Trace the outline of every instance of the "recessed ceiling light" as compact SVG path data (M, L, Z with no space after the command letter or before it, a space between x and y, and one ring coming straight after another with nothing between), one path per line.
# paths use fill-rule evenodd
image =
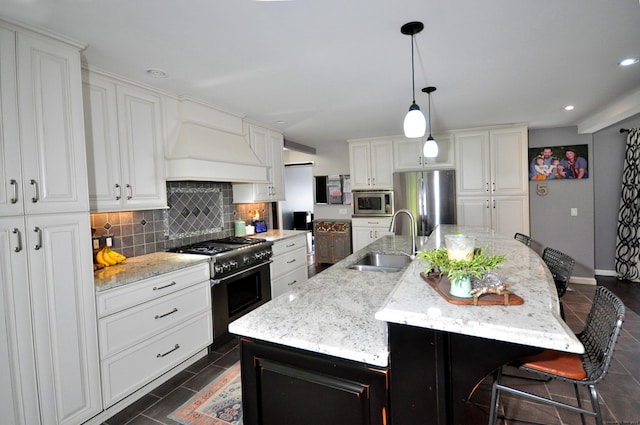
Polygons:
M569 111L574 110L574 105L568 105L564 107L565 112L566 111Z
M630 57L624 59L618 63L621 66L628 66L632 65L637 64L640 60L638 57Z
M150 68L146 70L146 72L147 74L155 78L165 78L169 75L163 70L154 68Z

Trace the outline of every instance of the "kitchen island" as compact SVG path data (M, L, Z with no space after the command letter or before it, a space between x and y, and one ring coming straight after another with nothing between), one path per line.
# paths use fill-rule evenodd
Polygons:
M371 244L310 279L305 285L275 299L231 324L230 332L241 335L244 410L247 423L295 422L304 423L304 418L320 417L338 423L459 423L461 405L479 380L500 364L524 354L544 348L581 352L583 347L559 316L558 300L551 276L538 255L517 241L482 230L442 227L437 229L427 243L427 250L439 246L442 235L456 231L474 232L481 247L488 243L491 251L507 254L507 260L498 272L511 285L510 289L526 301L521 306L459 306L448 303L422 280L420 274L428 265L415 259L402 271L395 273L363 272L348 268L369 252L409 252L409 239L401 236L387 236ZM347 411L353 415L343 420Z

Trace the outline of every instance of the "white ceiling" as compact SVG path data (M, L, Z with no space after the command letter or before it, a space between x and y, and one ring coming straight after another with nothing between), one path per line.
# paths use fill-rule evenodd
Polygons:
M286 140L318 147L354 138L402 134L402 120L411 103L411 39L399 30L408 21L422 21L426 28L415 37L416 100L426 115L428 100L420 89L431 84L439 89L432 96L433 131L515 123L523 123L535 128L577 125L627 93L640 89L640 65L623 68L616 63L626 56L640 56L640 6L638 0L305 0L266 2L243 0L2 0L0 15L66 35L88 44L83 56L90 65L175 93L195 97L284 131ZM167 79L154 79L144 73L147 68L161 68L169 74ZM562 110L566 104L576 105L572 112Z

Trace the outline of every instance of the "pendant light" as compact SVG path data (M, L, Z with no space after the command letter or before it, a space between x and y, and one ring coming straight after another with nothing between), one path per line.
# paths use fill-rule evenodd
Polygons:
M429 135L424 144L423 149L423 153L424 157L429 158L438 157L438 145L436 140L432 137L431 132L431 122L430 113L431 105L430 96L432 92L436 91L436 87L427 87L422 89L422 91L428 94L429 103L428 106Z
M424 27L423 23L419 22L410 22L405 24L401 28L402 34L409 35L411 36L411 51L412 73L412 92L413 100L409 110L404 119L404 133L406 138L414 138L423 137L426 131L426 121L424 116L419 107L415 102L415 87L414 64L414 35L422 31Z

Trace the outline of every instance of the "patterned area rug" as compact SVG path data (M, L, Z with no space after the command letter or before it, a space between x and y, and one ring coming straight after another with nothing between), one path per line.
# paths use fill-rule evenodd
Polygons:
M242 425L242 402L240 371L240 365L238 361L233 367L226 371L169 416L169 418L181 424L188 425Z

